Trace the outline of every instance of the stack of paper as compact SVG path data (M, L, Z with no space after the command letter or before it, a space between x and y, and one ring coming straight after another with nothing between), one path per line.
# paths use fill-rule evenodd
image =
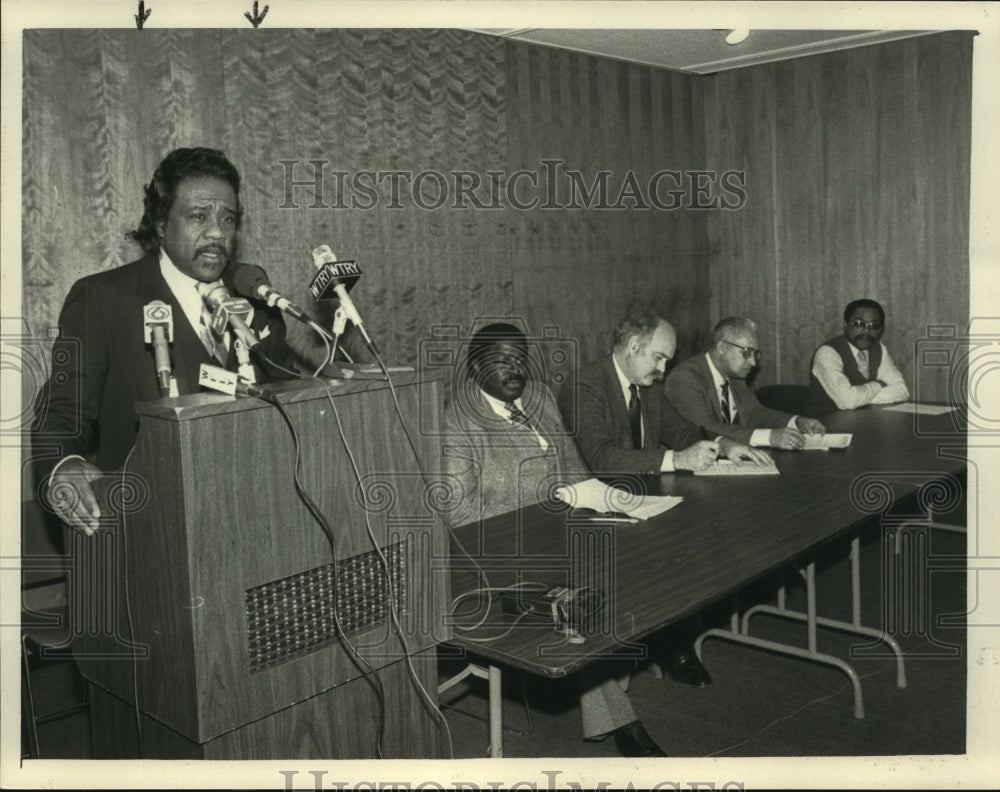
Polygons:
M912 402L904 402L883 407L884 410L927 415L938 415L950 412L956 408L952 406L924 404Z
M737 463L728 459L720 458L707 468L701 470L693 471L695 475L709 476L716 475L778 475L779 471L776 467L773 459L761 464L744 461Z
M821 435L804 434L805 441L804 450L818 450L841 449L849 446L854 436L850 433L828 433Z
M595 478L578 483L557 488L556 496L574 508L592 510L598 513L625 513L640 520L645 520L664 512L680 503L684 499L678 496L650 496L638 495L619 489L610 487Z

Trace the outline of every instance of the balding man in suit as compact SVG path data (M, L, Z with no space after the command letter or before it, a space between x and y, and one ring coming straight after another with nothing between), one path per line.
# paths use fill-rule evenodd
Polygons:
M751 320L740 317L726 317L717 324L708 350L683 362L672 370L665 383L667 397L685 418L704 427L709 433L724 436L755 447L765 446L789 450L800 450L805 444L804 434L822 434L826 429L819 420L765 408L744 381L761 358L756 324Z
M572 431L585 461L594 475L651 474L701 470L713 464L718 455L740 461L763 462L768 460L764 453L729 438L706 433L700 426L684 418L665 396L662 384L666 366L676 351L676 331L666 319L651 311L635 310L622 319L616 327L611 355L583 367L562 386L558 400L566 426ZM680 626L671 629L656 639L666 645L662 662L674 680L698 687L711 684L711 678L694 651L689 638L693 628Z

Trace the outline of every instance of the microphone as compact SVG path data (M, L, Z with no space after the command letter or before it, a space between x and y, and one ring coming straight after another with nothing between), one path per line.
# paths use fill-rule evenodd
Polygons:
M203 363L200 367L199 376L199 385L230 395L251 396L274 402L275 398L271 392L260 386L248 381L237 374L218 366Z
M243 263L238 265L233 274L234 287L239 294L246 298L258 297L262 299L271 307L277 306L281 310L302 322L312 326L316 323L302 309L274 290L265 271L257 265Z
M335 296L340 299L340 304L347 318L353 322L370 348L377 354L377 348L369 335L357 310L347 293L362 275L360 268L355 261L344 261L338 262L336 256L326 244L316 247L312 252L314 263L318 271L310 285L310 290L316 300L329 299Z
M161 396L170 397L171 365L168 344L173 342L173 330L172 307L160 300L155 300L143 307L144 335L145 343L151 344L153 348L159 387Z
M233 298L224 284L220 280L212 283L200 283L197 288L207 307L212 310L212 319L211 330L220 336L228 325L248 350L253 349L260 342L253 330L247 324L253 320L253 307L244 298Z

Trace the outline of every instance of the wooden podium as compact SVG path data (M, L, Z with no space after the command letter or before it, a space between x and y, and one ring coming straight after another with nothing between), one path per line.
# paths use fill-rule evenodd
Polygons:
M399 411L386 381L340 380L328 384L297 381L272 386L289 419L274 405L258 399L199 394L139 405L140 427L137 443L123 473L108 476L104 498L107 526L91 538L73 534L74 651L89 686L95 758L208 758L212 759L365 758L377 756L381 718L381 755L386 758L434 758L441 755L442 727L429 702L437 702L436 643L451 637L443 623L449 597L446 577L432 577L432 559L448 553L445 532L432 507L440 455L441 380L403 373L393 376ZM333 543L296 489L296 470L300 484L329 524ZM417 447L419 463L404 433L400 412ZM299 437L299 461L290 426Z

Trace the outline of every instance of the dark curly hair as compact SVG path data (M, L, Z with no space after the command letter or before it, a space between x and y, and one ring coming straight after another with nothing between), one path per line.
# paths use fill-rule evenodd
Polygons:
M222 151L200 147L175 149L162 160L154 173L151 181L145 188L144 213L136 230L129 232L128 237L138 243L147 254L159 250L159 237L156 225L165 221L174 203L180 183L186 178L211 177L222 179L231 185L238 198L239 194L240 177L236 168L226 157ZM243 212L238 209L237 226Z

